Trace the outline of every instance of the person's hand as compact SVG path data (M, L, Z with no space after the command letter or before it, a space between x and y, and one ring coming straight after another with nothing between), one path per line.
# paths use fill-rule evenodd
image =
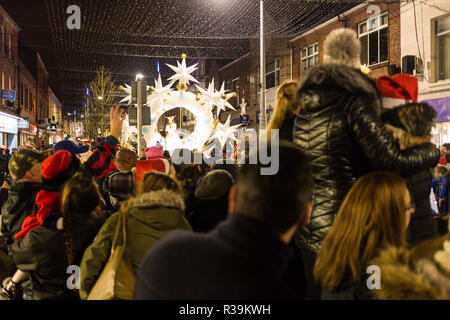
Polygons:
M444 200L445 199L439 199L438 202L439 200L439 205L443 205L442 204Z
M110 111L110 135L115 136L113 137L119 138L121 135L123 121L125 118L125 110L121 109L119 105L115 105L117 106L112 107Z

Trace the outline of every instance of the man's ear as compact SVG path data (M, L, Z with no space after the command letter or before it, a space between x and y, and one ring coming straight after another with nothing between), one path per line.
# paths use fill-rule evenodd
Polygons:
M234 184L230 189L229 193L228 202L228 213L231 214L235 213L236 207L236 194L237 188Z
M308 224L310 220L311 216L312 209L313 205L312 202L310 202L306 204L305 209L306 210L305 214L303 218L300 222L299 224L299 228L302 228Z

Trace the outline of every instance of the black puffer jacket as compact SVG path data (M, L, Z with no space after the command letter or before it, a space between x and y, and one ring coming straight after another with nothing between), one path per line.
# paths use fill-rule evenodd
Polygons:
M21 230L22 223L27 216L36 214L38 210L36 203L36 196L43 186L39 183L29 182L14 182L8 193L8 197L7 201L3 206L1 220L2 218L1 231L8 245L12 244L14 240L14 235Z
M311 219L308 225L296 233L296 243L300 248L313 252L317 252L333 221L342 201L356 179L368 172L375 170L389 170L404 174L408 174L435 166L439 159L439 151L433 144L429 143L402 150L384 128L380 118L381 102L375 83L357 69L340 65L324 64L313 68L299 83L299 97L302 108L295 121L293 140L299 146L310 156L313 173L314 187L314 205Z
M52 214L44 220L44 225L38 227L34 229L24 238L14 242L11 249L14 262L20 270L29 272L32 282L33 300L62 299L66 300L70 299L79 299L78 292L71 290L67 287L67 281L70 275L67 272L68 264L65 243L64 230L59 230L57 221L61 216L56 214ZM81 222L74 224L72 234L72 245L74 261L73 264L79 266L85 250L92 242L101 226L105 222L105 217L97 215Z
M382 114L382 120L387 124L386 128L400 145L402 149L429 141L431 139L430 135L434 120L437 115L436 111L429 105L425 103L411 103L396 107L386 111ZM410 194L415 206L415 213L411 216L411 220L408 229L409 242L414 245L422 241L430 239L438 236L436 223L432 217L430 199L430 192L433 178L431 170L425 169L414 173L410 175L403 175L407 183Z

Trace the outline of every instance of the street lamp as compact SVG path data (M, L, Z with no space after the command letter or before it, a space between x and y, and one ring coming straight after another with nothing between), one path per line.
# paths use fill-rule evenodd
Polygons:
M102 96L98 96L98 100L103 100L103 97Z
M266 123L267 117L266 119L265 98L265 61L264 38L264 1L260 0L260 81L261 85L260 98L260 129L266 129Z
M145 77L140 73L139 72L136 76L136 81L141 80Z

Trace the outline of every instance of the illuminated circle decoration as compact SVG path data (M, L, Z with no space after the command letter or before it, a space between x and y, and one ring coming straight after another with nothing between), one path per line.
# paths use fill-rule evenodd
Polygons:
M214 89L214 82L210 83L207 90L196 85L201 93L197 95L191 92L187 91L190 83L199 83L191 74L197 69L197 64L189 67L186 66L186 55L183 54L181 63L177 61L177 67L168 65L176 74L168 79L170 83L163 87L160 74L157 80L155 78L155 87L149 87L151 93L147 98L147 103L144 107L151 107L151 125L143 127L143 134L148 146L155 146L158 141L162 145L166 144L165 149L171 152L176 148L186 148L192 150L202 150L210 138L222 137L218 143L223 143L224 139L235 139L234 132L238 126L230 127L229 120L223 125L218 125L218 118L221 110L228 108L235 109L229 104L228 100L236 95L233 93L228 93L224 88L224 83L219 91ZM194 115L195 123L194 131L190 134L184 134L184 139L164 139L157 130L158 119L166 112L177 108L185 108ZM121 101L131 103L131 88L128 84L123 89L129 95ZM212 110L214 106L217 106L217 118L214 118ZM123 127L134 131L134 127L130 127L127 122ZM178 81L177 91L171 87Z

